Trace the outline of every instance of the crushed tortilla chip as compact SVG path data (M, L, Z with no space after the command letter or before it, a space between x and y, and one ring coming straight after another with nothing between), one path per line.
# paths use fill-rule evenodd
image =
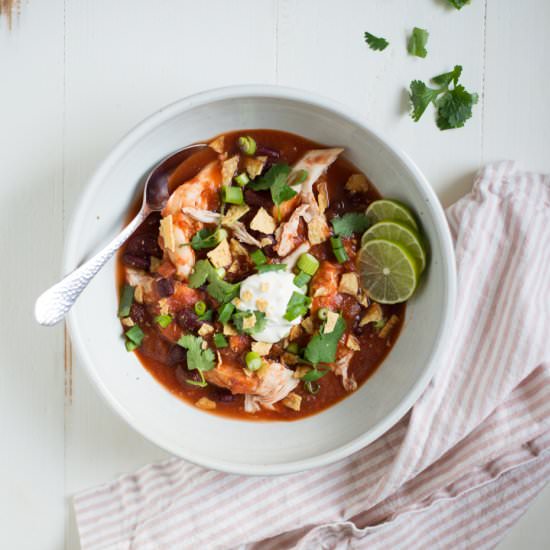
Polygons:
M292 366L298 364L300 358L296 355L288 352L284 352L282 356L283 363Z
M232 205L222 218L222 225L226 226L230 226L241 218L245 214L250 210L249 206L245 204L241 205Z
M342 275L339 285L338 292L348 294L356 297L359 289L358 277L356 273L350 272Z
M360 291L357 298L359 304L366 308L370 307L371 302L366 293L362 291Z
M319 211L323 214L329 205L329 199L327 185L327 181L325 177L319 180L318 187L318 201Z
M319 287L314 291L313 296L314 298L327 296L331 293L330 292L327 288L323 287Z
M323 333L326 334L332 333L334 329L338 320L339 316L338 314L334 312L329 310L327 313L327 317L326 322L324 326Z
M156 272L161 264L162 262L160 259L155 257L156 256L151 256L150 261L150 271L152 272Z
M323 215L317 215L311 219L307 226L308 230L308 239L311 244L314 245L322 243L328 239L330 233L327 230L327 226L326 221Z
M302 398L301 396L291 391L282 401L283 405L295 411L300 411Z
M216 409L216 403L208 398L206 397L201 397L195 404L195 406L205 410L212 410Z
M303 333L303 328L299 325L293 325L290 331L288 338L291 341L298 339Z
M368 191L368 182L366 178L363 174L352 174L349 178L344 187L353 194L363 192L363 193Z
M269 237L265 237L260 240L260 244L261 248L268 247L266 246L271 246L273 243L272 239L269 238Z
M236 260L231 263L231 264L227 269L228 273L235 274L239 273L240 269L241 269L240 264L237 260Z
M237 297L235 297L231 302L237 309L241 303L241 300Z
M127 327L131 327L135 325L135 324L132 318L130 317L126 317L121 320L121 321L123 325Z
M158 303L160 309L160 313L161 315L165 315L169 314L170 310L169 309L168 302L167 298L161 298Z
M256 302L256 306L259 311L265 313L269 304L268 304L267 300L263 299L257 299Z
M213 265L217 268L222 267L226 267L230 265L232 261L232 256L230 251L230 247L227 239L223 239L214 249L207 253L207 256L210 260Z
M312 317L306 317L306 318L302 320L301 325L307 334L313 334L314 330L314 322Z
M248 257L249 255L247 249L236 239L231 239L229 243L230 249L231 254L234 256L241 256Z
M243 330L252 329L256 324L256 316L254 314L243 317Z
M234 175L237 170L239 162L239 155L235 155L223 162L222 167L222 185L226 186L231 184L232 179Z
M271 343L261 342L252 342L251 347L252 351L257 353L261 356L265 356L268 355L271 349L272 345Z
M134 294L134 299L137 303L141 304L143 303L144 295L144 291L142 286L140 285L139 285L135 287Z
M295 369L293 376L295 378L300 379L304 376L311 370L309 367L305 366L300 366Z
M233 336L238 334L238 333L231 324L224 324L223 327L223 334L227 336Z
M175 243L175 239L173 223L173 218L171 214L161 219L160 223L159 232L163 240L164 248L174 252L176 247Z
M386 323L383 328L379 331L378 336L380 338L384 339L388 337L399 322L399 318L397 315L393 314Z
M212 325L206 323L202 323L198 331L198 334L203 337L214 332L214 329Z
M358 339L353 335L349 334L346 340L346 346L351 350L355 351L359 351L360 349L360 343Z
M265 292L269 291L270 286L268 282L262 282L260 286L260 290L263 292Z
M251 179L255 179L259 175L260 175L264 167L267 160L267 156L259 156L257 157L245 157L244 163L246 171Z
M219 154L223 153L224 151L224 142L225 140L224 135L220 135L215 139L211 142L209 143L209 147Z
M262 207L258 211L255 216L250 223L250 228L265 234L271 234L275 231L276 225L274 220L272 216Z
M253 295L251 291L249 290L245 290L242 294L242 300L246 301L250 301L253 297Z
M359 326L361 327L366 325L370 323L381 321L383 318L383 314L381 306L378 303L374 302L368 308L365 314L360 321Z

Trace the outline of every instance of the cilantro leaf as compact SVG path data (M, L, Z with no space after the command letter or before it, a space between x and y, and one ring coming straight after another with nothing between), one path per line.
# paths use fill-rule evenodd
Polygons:
M451 72L441 74L430 79L436 84L441 87L447 87L453 82L455 87L456 86L460 77L462 73L462 66L456 65Z
M270 188L272 199L275 205L279 205L284 202L292 198L297 195L297 191L291 188L286 182L287 181L280 178L275 181L275 182Z
M344 320L340 314L332 332L325 334L321 331L313 336L305 348L304 356L306 360L315 365L319 363L330 363L335 361L338 342L345 331L346 325Z
M203 350L202 345L205 341L200 337L196 337L189 334L181 336L177 343L179 345L187 350L187 367L191 370L207 371L212 369L215 365L214 361L215 357L213 351L208 348Z
M389 44L387 40L381 37L377 37L369 32L365 32L364 37L365 41L369 47L373 50L377 51L381 51L385 49Z
M429 33L427 30L416 27L414 27L411 35L408 42L408 52L412 55L419 57L424 58L426 57L427 53L426 45L429 37Z
M350 236L354 233L361 233L365 231L369 224L367 216L363 213L351 212L352 213L347 213L342 216L338 216L332 219L331 221L335 234L341 236Z
M198 261L195 265L193 272L189 278L189 286L192 288L197 288L205 284L207 280L213 277L217 276L216 270L210 262L209 260L204 259Z
M204 228L198 231L192 238L190 243L193 249L197 250L202 249L209 248L213 248L219 244L223 239L227 237L227 233L225 229L218 227L214 229L210 229Z
M275 164L269 168L267 172L248 185L248 188L256 191L269 189L278 182L286 183L288 177L291 171L290 165L283 163L279 164Z
M265 313L258 311L236 311L232 317L233 324L239 333L250 334L256 333L261 331L265 328L267 321ZM244 328L244 319L251 316L255 316L255 323L252 327L248 328Z
M466 5L470 3L470 0L448 0L449 3L458 10L459 10Z
M310 298L302 293L294 291L288 303L284 317L286 320L291 321L301 316L306 314L312 302L311 298Z
M328 373L330 370L330 368L319 369L317 368L313 368L313 369L309 371L303 376L302 376L301 380L305 382L313 382L318 380Z
M461 85L460 85L445 93L437 102L438 111L437 112L437 126L442 130L464 127L465 122L472 116L472 106L477 103L479 95L470 93Z
M411 112L411 116L416 123L419 120L425 111L429 104L435 100L440 91L427 87L424 82L417 80L411 81L410 90L410 99L412 108Z

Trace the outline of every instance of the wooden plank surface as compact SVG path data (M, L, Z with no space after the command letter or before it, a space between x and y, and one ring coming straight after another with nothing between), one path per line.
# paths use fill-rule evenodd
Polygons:
M63 341L63 330L35 328L31 318L33 300L40 290L59 276L63 237L70 215L90 174L116 141L143 117L167 103L200 90L237 83L276 83L313 90L348 104L417 161L444 202L450 204L468 190L474 172L486 161L513 157L532 169L550 171L550 110L545 101L550 81L546 56L550 48L550 3L545 0L475 0L460 13L448 8L443 0L344 0L191 1L99 0L27 0L8 31L5 14L0 19L0 163L5 180L0 187L1 253L14 267L1 276L0 299L5 315L0 334L0 362L4 379L0 385L0 431L8 437L0 457L0 547L57 548L79 548L68 498L75 492L165 456L164 452L142 438L107 408L90 384L79 361ZM473 117L462 130L440 133L430 112L417 125L407 116L406 87L413 78L425 80L456 65L464 65L464 85L481 95ZM510 550L521 537L535 550L549 544L550 531L537 517L524 528L519 524L500 547ZM406 36L414 25L430 29L429 56L423 60L406 55ZM365 29L390 39L390 47L381 53L368 50L361 37ZM550 503L550 490L537 500Z

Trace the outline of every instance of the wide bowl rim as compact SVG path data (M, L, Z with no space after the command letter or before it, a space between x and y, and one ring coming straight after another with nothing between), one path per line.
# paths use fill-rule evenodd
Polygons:
M443 309L443 321L440 326L424 371L399 404L387 415L371 428L349 442L324 453L304 459L282 463L266 464L254 464L230 461L201 455L181 448L136 424L129 413L103 383L99 377L79 331L75 312L69 313L67 320L72 345L83 362L88 375L104 400L135 430L147 439L168 452L203 467L233 474L252 475L282 475L320 467L343 459L366 446L388 431L393 426L411 409L431 380L440 364L441 353L450 339L456 299L457 280L453 242L443 209L434 191L421 171L405 152L396 146L380 131L375 129L352 109L337 101L309 91L275 85L252 84L230 86L199 92L176 101L158 110L143 120L123 136L99 165L89 180L72 216L68 229L63 254L63 272L67 273L76 268L79 260L78 237L82 229L84 214L103 179L122 157L146 134L173 117L194 107L226 99L262 98L288 100L305 103L330 112L363 128L383 146L391 150L413 175L416 184L428 199L427 207L433 220L437 236L441 244L445 291Z

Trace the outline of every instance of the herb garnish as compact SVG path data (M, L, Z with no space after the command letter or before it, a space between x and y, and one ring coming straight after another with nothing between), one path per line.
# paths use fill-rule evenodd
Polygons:
M287 306L285 316L284 314L284 319L291 321L297 318L306 314L310 307L312 302L311 298L300 292L294 291L292 294Z
M478 95L467 91L462 85L457 85L462 72L462 66L458 65L450 72L435 76L432 80L439 88L429 88L424 82L417 80L411 82L410 89L410 98L412 107L411 116L417 122L421 117L429 104L433 103L437 110L437 126L442 130L464 127L465 121L471 118L473 105L478 102ZM448 88L452 83L453 89Z
M227 231L219 226L214 229L210 229L204 228L195 233L190 242L191 247L196 250L209 248L213 248L219 244L223 239L227 238Z
M179 345L187 350L187 366L189 370L207 371L213 369L215 365L214 361L215 357L214 353L210 348L202 349L202 347L204 340L200 337L188 334L180 337L177 343Z
M373 50L377 51L381 51L385 49L389 44L387 40L381 37L377 37L369 32L365 32L364 37L365 41L369 47Z
M291 172L291 167L287 164L282 163L271 166L267 172L252 183L248 187L253 190L265 190L269 189L271 194L272 200L277 207L282 203L294 197L298 192L288 185L288 178Z
M458 10L459 10L466 5L470 3L470 0L447 0L450 4Z
M351 212L352 213L347 213L342 216L338 216L332 219L331 221L335 234L341 236L350 236L354 233L362 233L368 228L369 224L367 216L363 213Z
M334 328L330 333L323 333L325 323L323 323L320 332L313 336L305 348L304 356L306 360L315 365L319 363L330 363L335 361L337 345L339 340L345 331L346 325L344 320L340 314Z
M240 287L240 283L232 284L221 279L213 265L207 260L199 260L196 264L193 272L189 278L189 286L192 288L197 288L203 285L208 281L209 283L206 289L209 295L221 303L229 302L238 295Z
M426 45L428 40L429 34L427 30L416 27L414 27L411 35L408 42L408 52L412 55L419 57L424 58L426 57L427 53Z
M251 334L259 332L265 328L267 321L265 313L256 310L254 311L237 311L233 314L232 318L233 324L236 330L240 333ZM249 328L244 328L244 319L251 316L255 316L255 322L253 326Z

